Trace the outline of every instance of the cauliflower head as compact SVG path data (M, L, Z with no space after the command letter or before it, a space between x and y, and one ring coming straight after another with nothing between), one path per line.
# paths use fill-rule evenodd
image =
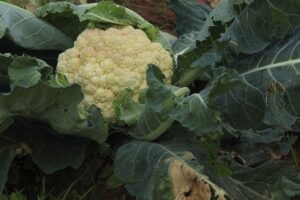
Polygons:
M119 28L113 27L105 30L97 29L87 29L80 34L74 44L73 48L67 50L59 55L57 69L58 72L65 75L70 83L76 83L81 85L84 96L82 104L86 107L93 104L100 108L105 119L113 123L117 121L113 106L113 102L117 95L123 90L129 87L133 92L133 100L138 102L139 94L139 90L147 88L146 77L146 72L149 64L153 64L160 68L166 78L166 82L170 82L173 71L173 61L168 51L163 48L161 44L151 41L143 31L129 26Z

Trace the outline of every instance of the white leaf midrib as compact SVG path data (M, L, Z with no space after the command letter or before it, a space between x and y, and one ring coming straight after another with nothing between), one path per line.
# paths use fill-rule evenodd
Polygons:
M291 65L299 64L300 62L300 58L297 59L291 60L289 60L285 61L276 63L272 63L268 65L263 66L256 68L255 68L249 71L247 71L241 74L243 76L244 76L257 72L269 69L274 69L274 68L286 66Z

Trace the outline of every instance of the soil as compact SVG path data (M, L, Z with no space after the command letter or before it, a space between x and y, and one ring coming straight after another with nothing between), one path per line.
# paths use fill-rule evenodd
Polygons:
M163 30L171 34L176 35L175 24L176 19L176 15L168 8L168 5L170 0L115 0L116 3L123 5L135 11L142 16L148 21L155 25L161 30ZM207 4L207 0L195 0L198 2Z

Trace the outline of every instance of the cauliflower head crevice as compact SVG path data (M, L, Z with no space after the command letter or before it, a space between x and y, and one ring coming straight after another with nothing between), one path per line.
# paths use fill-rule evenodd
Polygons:
M173 61L168 51L163 48L161 44L152 42L142 30L129 26L123 27L112 27L106 30L96 29L87 29L80 34L74 44L73 48L67 50L59 55L57 68L57 72L65 75L70 83L75 83L81 85L84 96L83 106L88 107L93 104L100 108L104 117L108 122L115 123L117 120L113 106L113 102L117 95L123 90L127 88L133 90L133 100L138 101L140 91L147 88L146 77L146 72L149 64L153 64L160 68L166 78L166 82L170 84L173 71Z

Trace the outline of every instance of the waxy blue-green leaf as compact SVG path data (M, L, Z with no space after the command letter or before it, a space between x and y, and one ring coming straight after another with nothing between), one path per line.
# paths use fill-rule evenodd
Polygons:
M198 78L208 68L214 68L218 63L222 61L222 54L226 51L228 43L230 39L228 38L221 40L222 34L226 32L227 28L235 18L239 16L239 12L247 5L251 3L254 0L232 0L220 1L217 7L210 11L205 6L195 5L197 3L191 0L187 1L175 0L177 1L172 1L171 6L179 17L177 20L177 24L180 28L185 21L185 20L191 18L199 23L193 26L188 26L183 35L180 35L173 47L174 55L177 66L175 70L175 75L174 80L176 85L181 86L188 85ZM177 9L182 7L185 9Z
M44 61L27 56L17 56L14 58L13 56L10 64L6 66L8 68L7 73L9 77L11 84L11 89L15 88L16 86L25 87L30 87L38 83L39 80L46 80L50 78L50 74L52 71L52 67L50 66L46 63ZM1 53L0 56L2 56Z
M230 67L238 71L243 79L243 84L239 85L223 95L218 100L219 109L223 112L224 120L228 122L235 128L239 130L247 129L262 130L269 126L274 127L284 127L290 130L297 129L300 110L300 105L298 99L300 92L300 79L299 75L300 59L300 51L299 44L300 38L298 33L287 39L283 40L261 53L252 55L247 58L235 63L230 64Z
M72 47L72 40L55 27L44 21L38 18L32 13L28 11L13 5L0 1L0 36L3 35L3 31L5 28L5 36L7 37L19 46L30 49L57 50L64 50L68 48Z
M245 7L231 25L225 34L224 38L230 38L232 45L236 46L239 52L250 54L258 52L264 49L268 46L273 42L279 39L285 38L286 35L293 34L296 30L300 28L300 17L298 7L299 9L300 3L298 0L286 1L270 0L266 1L255 0L253 3Z
M170 114L171 118L172 118L178 121L185 127L186 127L200 135L202 134L214 132L219 132L221 128L221 114L216 108L214 104L215 98L238 85L242 83L242 79L236 71L223 68L219 67L214 70L213 78L208 84L208 86L199 93L193 94L183 99Z
M174 11L176 14L176 31L179 36L184 35L185 33L189 34L195 31L200 31L203 25L211 10L209 7L204 4L201 4L193 0L172 0L170 3L170 9Z
M141 29L147 33L148 37L152 40L156 40L160 39L158 30L154 26L139 15L135 12L129 9L112 3L107 1L102 1L98 3L87 4L81 5L77 5L67 2L53 2L41 7L36 10L35 14L61 30L66 34L75 39L85 28L92 27L106 28L117 25L125 26L130 25L137 28ZM68 24L68 28L63 27L64 24Z
M121 91L115 99L113 103L114 109L118 119L125 123L125 124L130 126L134 124L138 119L140 115L144 108L144 104L139 103L132 100L132 90L128 89L124 89L126 90Z
M2 87L6 86L12 89L0 94L0 120L1 124L0 126L2 131L7 128L14 118L19 116L27 118L36 119L49 123L57 132L61 133L86 137L94 140L100 143L105 141L107 136L107 126L98 108L92 106L89 111L84 111L80 109L79 105L83 98L80 86L76 85L65 85L60 88L58 83L54 88L53 85L53 81L50 81L50 74L51 68L45 63L39 60L26 56L0 55L0 68L3 75L0 79L5 79L0 85ZM23 66L21 61L25 61Z
M163 81L165 77L157 67L150 65L147 71L147 82L148 86L145 103L144 107L135 124L131 127L129 131L130 135L137 139L146 140L150 141L155 139L164 133L174 121L168 115L185 96L189 94L189 89L185 87L181 88L170 85L165 84Z
M239 158L234 153L224 152L212 161L208 150L204 148L201 144L197 143L191 139L193 134L179 127L169 129L168 135L164 136L155 143L134 141L124 145L118 149L114 165L114 174L123 181L127 190L139 200L170 200L189 194L188 196L207 197L203 199L213 199L214 194L216 199L221 200L225 199L223 195L226 195L227 199L251 200L255 199L260 200L270 199L273 194L273 191L285 188L281 181L281 176L287 176L290 180L295 174L295 170L288 168L284 168L283 162L270 159L265 162L255 166L250 166L248 162L244 163L237 162ZM227 175L216 175L214 171L215 166L211 164L219 162L226 162L225 167L232 172ZM199 180L203 179L210 187L204 191L198 188L203 186ZM209 196L205 195L215 190L216 191ZM290 187L292 193L298 191ZM261 148L257 148L258 154Z
M150 66L148 70L147 71L147 85L150 87L147 89L146 98L146 104L149 104L151 108L153 108L155 112L168 114L167 113L171 110L186 96L188 95L190 91L189 88L185 87L178 87L164 83L165 76L163 74L158 68L154 66Z
M197 196L200 198L206 199L215 198L219 200L225 200L225 196L227 196L227 192L212 182L203 172L203 166L197 162L197 160L193 153L187 150L187 146L174 141L173 142L159 143L155 143L136 141L126 144L119 149L116 156L114 166L114 174L123 181L127 190L139 200L167 200L178 199L188 193L188 196Z
M70 37L73 39L71 40L76 40L77 36L86 28L87 28L88 22L83 19L82 18L87 11L87 10L91 8L91 6L87 5L76 5L69 2L68 2L62 1L64 2L51 2L45 5L40 7L35 11L35 15L40 18L46 21L60 30L65 34Z

